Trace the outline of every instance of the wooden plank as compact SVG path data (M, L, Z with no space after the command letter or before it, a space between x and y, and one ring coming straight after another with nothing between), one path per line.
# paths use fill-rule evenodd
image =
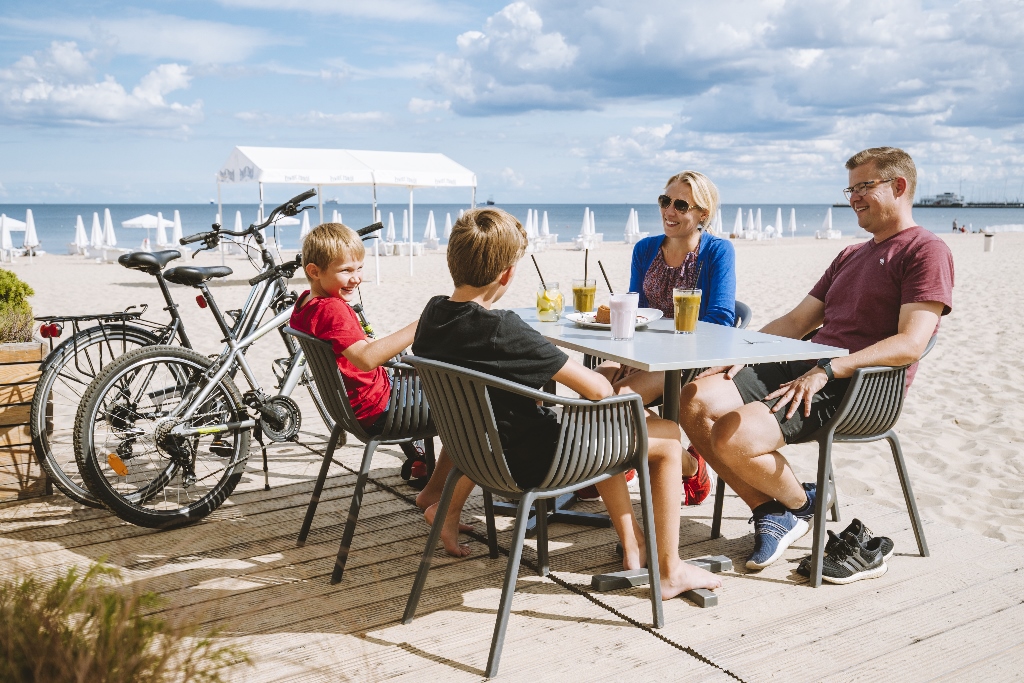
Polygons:
M37 385L36 382L24 384L4 385L0 386L0 405L4 405L22 403L31 403L33 399Z
M43 359L48 352L48 345L37 342L25 342L23 343L14 343L0 344L0 364L22 363L33 362L37 363Z
M0 365L0 384L4 385L25 383L38 380L41 374L39 363L23 363Z
M41 496L45 494L46 477L44 472L33 455L32 446L0 447L0 501L17 500Z
M28 424L20 425L0 427L0 447L27 444L31 444L31 432Z
M30 423L31 409L31 404L17 404L11 405L0 404L0 426L28 425Z

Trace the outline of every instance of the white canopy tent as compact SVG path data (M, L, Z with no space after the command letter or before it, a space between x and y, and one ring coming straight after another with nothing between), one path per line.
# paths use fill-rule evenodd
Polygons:
M221 183L258 182L261 216L263 208L263 184L296 184L316 187L318 192L320 223L324 221L322 186L364 185L372 187L372 221L376 219L377 211L376 187L381 186L406 187L409 191L409 226L413 225L413 189L420 187L471 187L471 206L475 206L477 178L475 174L443 154L332 149L235 147L217 175L218 205L221 210ZM411 275L412 271L412 229L408 233Z

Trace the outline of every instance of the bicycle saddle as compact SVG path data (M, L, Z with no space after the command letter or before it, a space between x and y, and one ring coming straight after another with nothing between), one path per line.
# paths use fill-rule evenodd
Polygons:
M118 258L118 263L124 267L144 272L151 275L154 275L165 267L171 261L182 256L178 250L166 250L157 252L146 252L142 251L130 253L122 255Z
M225 277L233 273L231 268L224 266L201 267L193 266L180 266L165 271L164 276L167 281L177 284L188 286L195 286L214 278Z

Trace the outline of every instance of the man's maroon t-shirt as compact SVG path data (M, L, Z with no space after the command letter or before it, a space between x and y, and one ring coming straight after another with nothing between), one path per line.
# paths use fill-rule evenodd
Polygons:
M866 243L849 246L839 254L808 294L825 303L823 326L814 338L814 342L848 349L852 353L897 334L900 309L903 304L933 301L943 303L942 316L951 312L954 277L952 253L944 241L924 228L917 226L902 231L878 244L871 238ZM916 363L907 370L907 387L912 381L917 368Z
M331 343L355 417L365 427L371 426L386 409L390 395L390 380L385 369L381 366L369 371L360 370L343 356L343 351L356 342L367 338L355 311L342 299L331 297L312 297L307 289L298 299L290 320L290 327Z

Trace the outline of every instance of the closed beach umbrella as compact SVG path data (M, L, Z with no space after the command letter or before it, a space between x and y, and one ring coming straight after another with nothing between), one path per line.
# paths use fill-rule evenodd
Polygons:
M7 252L13 251L13 242L8 221L6 215L0 213L0 250Z
M629 213L624 231L626 235L633 235L633 209L631 208Z
M78 215L76 220L74 244L80 252L89 246L89 240L84 227L84 223L81 215Z
M451 234L453 226L450 213L446 213L446 220L443 234L445 239L449 238Z
M746 231L752 233L754 232L754 220L753 209L748 210L746 227Z
M156 243L158 247L165 247L169 244L164 224L164 220L161 212L157 212L156 235Z
M832 214L831 207L829 207L822 225L822 228L827 231L831 231L833 229L832 218Z
M174 210L174 216L172 230L171 244L174 246L180 245L180 241L183 236L183 227L181 221L179 210Z
M549 224L547 210L543 213L540 231L540 235L546 236L550 234Z
M332 213L332 217L331 221L334 223L341 223L341 221L338 210L334 209Z
M424 240L437 240L436 227L433 211L429 210L427 222L424 234Z
M782 236L782 210L780 206L777 210L775 222L776 234L777 238Z
M102 248L103 244L103 232L98 213L94 211L94 215L91 229L90 242L90 247L97 249Z
M591 211L590 216L590 223L589 234L596 234L596 217L595 212Z
M240 211L236 211L236 214L234 224L233 231L238 232L243 231L243 223L241 213Z
M733 234L740 235L743 231L743 226L742 222L743 214L742 208L738 208L736 218L734 224L733 230Z
M763 232L761 215L761 209L758 207L755 220L755 229L758 234L760 234Z
M389 218L387 227L385 235L385 242L390 243L395 242L396 236L394 220L394 216L393 212L389 212Z
M308 211L304 211L301 216L303 216L300 231L300 243L308 234L311 230Z
M796 225L795 208L791 208L789 223L789 228L791 235L791 237L795 237Z
M585 235L589 233L590 225L590 212L589 207L585 207L583 222L582 222L580 235Z
M103 244L107 247L116 247L117 241L109 209L105 209L104 214L104 221Z
M31 250L40 245L40 242L37 235L32 210L28 209L26 212L26 231L23 244L24 247Z
M713 222L712 230L716 234L720 235L723 229L722 220L722 213L720 207L716 212Z

